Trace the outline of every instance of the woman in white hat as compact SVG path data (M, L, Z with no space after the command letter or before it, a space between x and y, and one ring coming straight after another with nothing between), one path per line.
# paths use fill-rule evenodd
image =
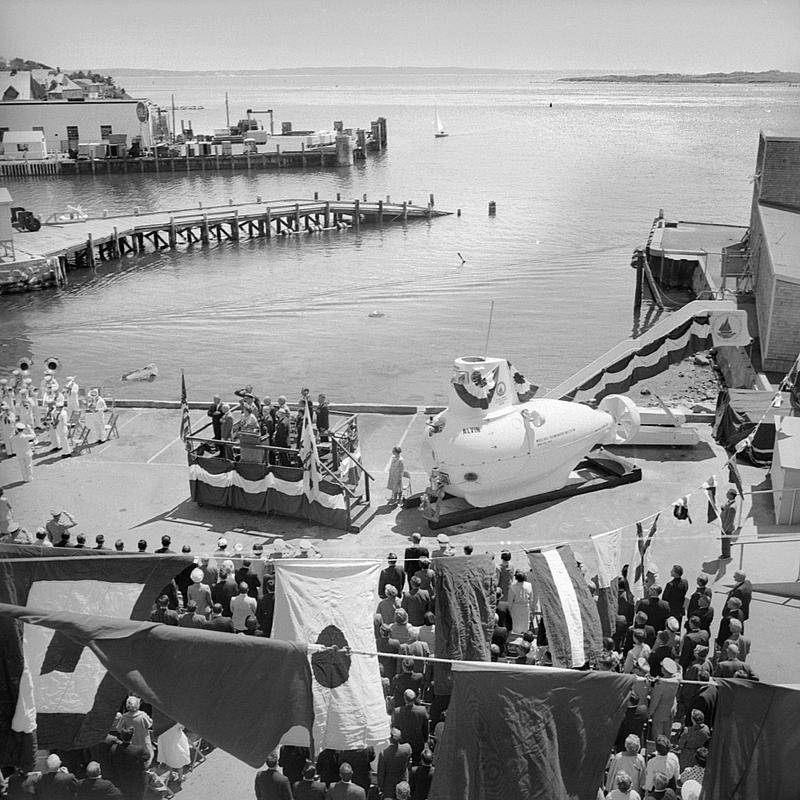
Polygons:
M202 568L196 567L190 574L190 578L192 583L187 590L188 601L195 601L197 606L196 613L208 618L213 604L210 587L203 582L204 574Z
M89 390L86 418L87 423L91 430L95 441L98 442L104 442L106 437L106 427L105 413L107 408L107 404L100 394L97 388Z

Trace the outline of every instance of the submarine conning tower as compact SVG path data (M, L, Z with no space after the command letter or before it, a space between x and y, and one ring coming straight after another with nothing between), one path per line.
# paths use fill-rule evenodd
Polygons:
M482 419L489 413L496 412L532 398L536 391L518 371L506 359L484 356L463 356L455 359L452 373L448 414L463 419Z

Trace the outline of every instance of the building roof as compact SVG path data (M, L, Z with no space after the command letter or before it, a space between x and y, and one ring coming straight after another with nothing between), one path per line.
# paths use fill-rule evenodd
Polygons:
M759 209L765 240L769 249L773 270L776 277L796 283L800 283L800 213L770 206L760 203Z
M31 71L0 71L0 100L29 100L44 99L44 92L40 84L34 79Z
M667 257L678 258L695 255L699 257L709 254L720 254L723 248L741 242L747 233L747 227L683 221L668 223L664 227L656 228L650 247L653 254L662 254Z

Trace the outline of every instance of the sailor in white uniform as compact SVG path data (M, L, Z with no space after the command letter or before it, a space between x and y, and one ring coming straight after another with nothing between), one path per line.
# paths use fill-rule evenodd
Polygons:
M0 403L0 441L5 448L8 457L12 454L11 440L15 432L16 417L9 402L4 401Z
M32 480L33 476L33 451L34 433L29 429L22 422L18 422L15 427L15 432L11 442L11 448L13 452L17 457L21 472L23 481L28 482Z
M71 442L69 436L69 414L62 400L57 400L55 411L55 426L56 450L60 450L62 454L62 458L71 456L72 452Z
M67 409L70 414L76 411L80 412L79 387L74 376L68 376L66 382L64 389Z
M88 404L86 416L86 421L92 432L95 442L104 442L106 438L106 426L105 413L108 406L97 389L91 389L88 395Z

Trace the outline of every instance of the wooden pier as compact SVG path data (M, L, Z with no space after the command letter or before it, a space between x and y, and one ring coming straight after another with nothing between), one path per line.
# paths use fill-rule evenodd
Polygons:
M134 208L134 214L75 220L49 218L37 232L22 232L14 235L18 261L0 263L0 291L22 291L58 283L68 270L85 267L95 268L98 263L118 259L129 255L188 246L251 239L319 233L350 228L359 229L363 224L380 226L410 219L430 219L450 213L434 209L432 202L425 206L387 201L343 200L339 194L336 200L286 200L222 206L206 207L143 214ZM47 274L39 275L36 281L25 278L15 283L4 279L4 275L29 273L31 265L39 265Z

